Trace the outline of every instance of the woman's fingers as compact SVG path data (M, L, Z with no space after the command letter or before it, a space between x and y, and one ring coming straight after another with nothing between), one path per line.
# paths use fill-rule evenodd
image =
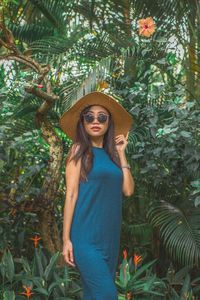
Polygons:
M121 135L119 136L115 139L116 142L125 141L127 140L125 139L124 135Z
M73 251L69 249L63 253L63 255L65 262L69 265L74 267L76 266L74 262Z
M69 258L72 263L74 261L73 252L70 248L69 253Z
M124 136L125 135L119 134L121 135L117 135L116 138L120 138Z
M127 140L129 135L129 131L126 136L126 137L122 134L119 135L114 138L116 139L126 139Z
M75 264L73 262L72 263L70 258L67 254L65 257L64 255L65 262L69 265L75 267Z
M124 136L120 136L116 137L116 140L119 140L124 139Z

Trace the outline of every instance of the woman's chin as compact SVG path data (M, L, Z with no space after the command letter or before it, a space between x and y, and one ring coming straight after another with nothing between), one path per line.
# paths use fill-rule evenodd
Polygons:
M100 137L104 135L104 133L100 132L91 132L89 133L88 133L90 137Z

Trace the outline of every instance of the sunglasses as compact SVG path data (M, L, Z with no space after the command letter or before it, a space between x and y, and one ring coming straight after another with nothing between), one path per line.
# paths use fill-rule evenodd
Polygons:
M92 114L84 114L83 117L85 121L85 122L90 123L91 123L95 120L95 116ZM104 114L99 114L97 117L98 122L101 123L105 123L109 117L108 115Z

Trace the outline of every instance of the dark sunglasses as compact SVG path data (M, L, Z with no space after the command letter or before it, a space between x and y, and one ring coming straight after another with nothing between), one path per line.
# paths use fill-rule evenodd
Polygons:
M92 114L84 114L83 116L84 120L88 123L92 123L95 119L95 116ZM109 117L108 115L104 114L99 114L97 117L98 122L101 123L105 123Z

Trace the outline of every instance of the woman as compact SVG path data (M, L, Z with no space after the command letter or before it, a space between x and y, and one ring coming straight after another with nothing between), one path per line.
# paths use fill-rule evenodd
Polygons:
M83 300L117 300L117 290L115 284L115 277L119 252L120 235L122 216L122 193L127 196L133 195L134 190L134 181L130 171L130 167L127 162L125 154L125 149L127 145L128 133L132 123L132 116L118 103L112 97L100 92L92 92L83 97L72 106L61 118L60 123L61 127L74 142L69 152L66 165L66 198L64 208L63 235L63 255L66 262L69 266L75 267L79 270L83 286Z

